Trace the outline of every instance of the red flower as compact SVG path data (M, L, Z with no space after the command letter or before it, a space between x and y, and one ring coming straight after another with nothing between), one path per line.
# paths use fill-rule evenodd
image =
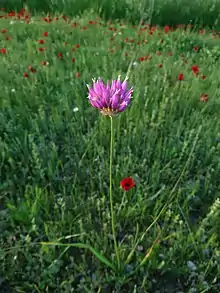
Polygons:
M158 67L161 68L164 66L161 64L159 64Z
M198 46L194 46L193 50L196 51L198 51L199 47L198 49Z
M35 71L37 70L32 67L33 66L28 66L28 69L33 73L37 72Z
M6 29L2 29L1 31L3 34L7 32L7 30Z
M201 75L201 79L204 79L202 80L206 79L206 76L205 75Z
M143 57L141 57L139 58L140 62L142 62L146 59Z
M25 72L24 75L25 78L28 78L29 77L28 73Z
M6 49L4 48L2 48L1 51L2 54L6 54Z
M41 39L37 42L39 42L39 44L44 44L45 41Z
M135 187L135 183L133 179L131 177L127 177L127 178L122 179L120 183L121 188L125 191L127 191L134 187Z
M57 54L59 59L62 59L63 55L62 53L59 53Z
M47 37L48 36L48 32L44 32L43 35L43 36Z
M184 74L182 73L181 72L178 76L178 80L181 81L184 79Z
M44 50L45 49L41 47L39 48L38 49L39 52L43 52Z
M203 102L207 102L208 100L208 94L201 94L200 97L200 101Z
M80 78L80 72L77 72L76 75L77 78Z
M196 75L198 75L199 71L199 67L197 65L193 65L191 69L192 69L193 73Z
M169 33L167 32L171 29L170 28L169 26L165 26L164 28L164 32L167 33Z
M78 48L80 47L79 44L76 44L75 47Z
M42 61L42 65L45 65L43 66L47 65L47 61Z
M72 60L73 64L75 62L75 58L73 56Z

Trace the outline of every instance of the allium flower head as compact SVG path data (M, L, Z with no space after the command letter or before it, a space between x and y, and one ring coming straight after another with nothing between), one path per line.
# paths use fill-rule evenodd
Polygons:
M91 105L96 108L100 109L100 112L104 115L110 116L114 116L123 111L127 108L131 101L133 91L133 87L127 90L127 83L128 77L122 82L119 75L118 80L113 80L110 86L109 80L105 86L100 76L97 81L93 79L93 87L88 86L89 95L88 98Z

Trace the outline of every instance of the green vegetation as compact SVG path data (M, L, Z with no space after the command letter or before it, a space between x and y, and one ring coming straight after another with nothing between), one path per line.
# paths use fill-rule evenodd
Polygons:
M61 16L42 19L39 15L32 18L23 11L20 21L14 16L0 19L0 207L0 292L8 293L27 292L81 292L141 292L146 293L203 292L218 293L220 284L220 190L219 185L220 163L220 77L219 73L220 61L219 35L207 29L181 27L173 29L169 27L150 27L143 23L138 27L123 21L107 22L88 12L73 19L66 16ZM124 77L129 74L129 85L134 87L133 102L125 112L114 118L113 185L113 200L116 222L116 231L122 270L114 271L107 261L101 263L89 245L106 257L112 264L117 264L110 222L109 185L109 165L110 119L103 116L89 104L86 84L92 85L92 78L102 77L104 81L116 78L120 74ZM120 188L120 180L131 175L137 186L126 193ZM149 252L147 260L137 273L133 271ZM42 241L70 244L66 246L43 245ZM76 243L83 243L80 249Z
M193 1L189 0L147 0L143 1L135 0L95 0L91 1L85 0L12 0L1 0L1 6L7 8L7 11L11 10L20 9L24 6L24 2L29 7L32 12L59 13L76 16L90 9L92 9L102 17L106 19L125 19L134 22L139 21L140 17L144 16L145 20L149 22L150 19L152 24L163 25L172 25L193 23L220 27L220 17L219 13L220 9L220 1L216 0L197 0Z

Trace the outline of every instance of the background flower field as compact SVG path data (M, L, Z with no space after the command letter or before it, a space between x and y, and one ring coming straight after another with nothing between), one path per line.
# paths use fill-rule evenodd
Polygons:
M30 1L24 10L22 1L10 1L2 5L0 23L0 243L0 293L23 292L130 292L168 293L220 292L220 74L220 35L218 31L218 2L205 1L198 7L198 0L186 11L186 0L174 7L170 1L151 1L145 6L134 1L112 1L94 2L93 7L87 7L85 1L67 1L65 6L47 1ZM129 83L134 89L132 103L125 112L114 118L113 183L113 198L120 258L128 260L121 273L114 273L97 260L90 251L73 247L45 246L41 242L80 243L89 244L112 260L116 259L112 234L110 227L109 193L109 143L110 137L109 118L101 115L89 105L87 84L92 84L92 78L102 77L105 82L118 76L129 77ZM149 251L160 230L160 236L146 264L135 274L129 277L130 273ZM129 175L133 178L136 186L127 192L120 189L120 181Z

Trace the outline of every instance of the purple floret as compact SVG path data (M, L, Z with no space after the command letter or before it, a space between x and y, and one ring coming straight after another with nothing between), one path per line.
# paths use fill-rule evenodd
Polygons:
M114 116L123 111L127 108L131 101L133 91L133 87L127 90L127 77L122 83L119 75L118 80L113 80L110 87L109 80L105 86L100 76L97 81L93 79L93 87L88 86L89 96L88 95L89 101L93 107L100 109L102 114L110 116Z

